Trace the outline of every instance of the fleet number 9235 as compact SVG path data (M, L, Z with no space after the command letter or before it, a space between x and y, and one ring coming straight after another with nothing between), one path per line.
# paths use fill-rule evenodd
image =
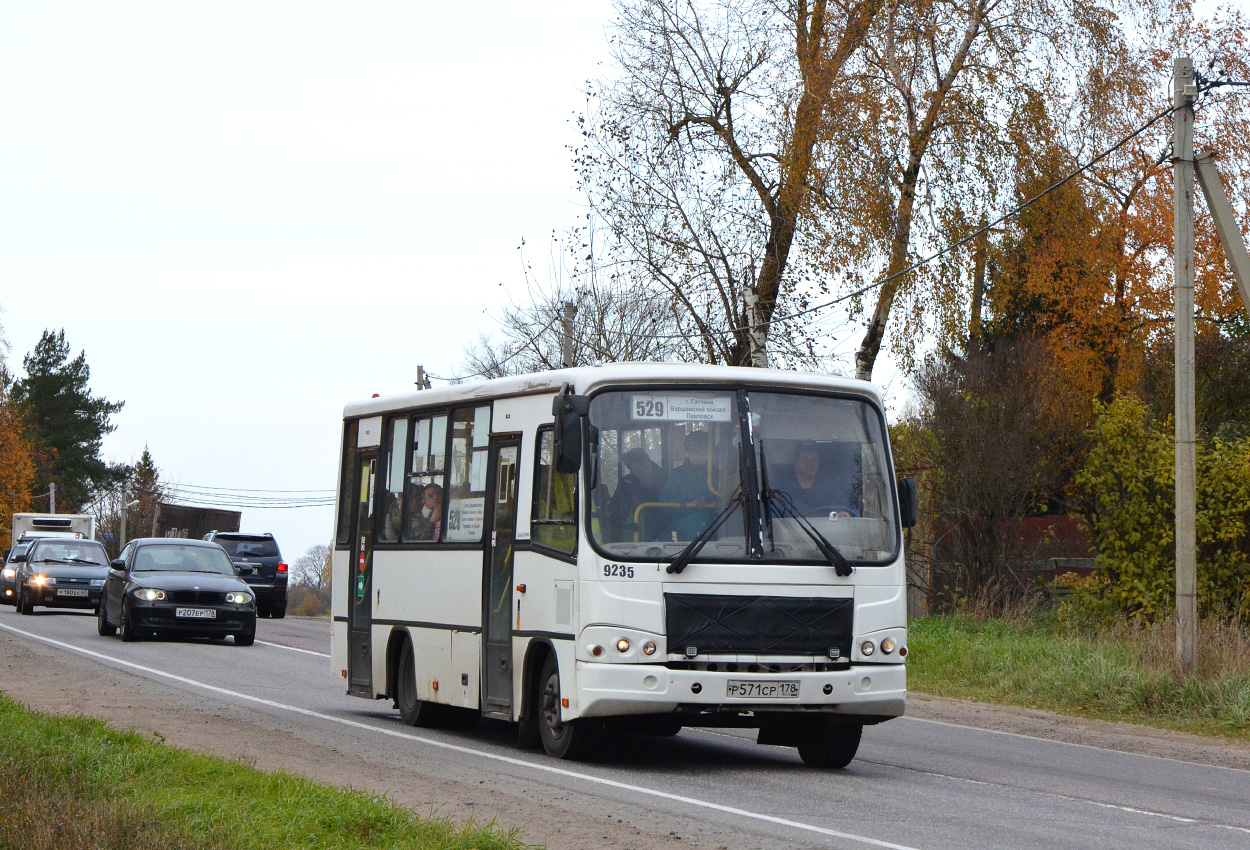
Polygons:
M606 563L603 566L603 576L611 578L621 578L630 579L634 578L635 573L633 565Z

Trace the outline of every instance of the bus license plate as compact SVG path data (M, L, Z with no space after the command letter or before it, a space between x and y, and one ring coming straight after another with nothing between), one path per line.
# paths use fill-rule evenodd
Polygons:
M73 597L86 597L89 595L89 591L85 589L58 588L56 596Z
M799 681L770 681L728 680L726 697L731 698L760 699L797 699L799 695Z
M216 609L190 608L176 608L176 617L183 618L211 619L215 619L217 614Z

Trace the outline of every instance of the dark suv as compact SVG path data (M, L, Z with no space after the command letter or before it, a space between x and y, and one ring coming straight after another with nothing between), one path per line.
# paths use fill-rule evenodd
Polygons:
M261 617L284 618L287 605L288 565L282 558L277 543L271 534L211 531L203 539L216 543L222 547L242 572L241 578L256 595L257 615Z

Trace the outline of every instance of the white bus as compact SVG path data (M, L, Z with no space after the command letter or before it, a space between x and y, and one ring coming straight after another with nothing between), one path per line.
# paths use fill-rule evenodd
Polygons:
M915 481L894 479L882 401L871 384L819 375L757 369L663 364L614 364L519 376L358 401L345 406L334 564L332 667L353 696L391 700L408 724L466 728L483 716L517 723L520 746L538 746L561 758L592 756L603 734L674 734L684 726L758 727L758 743L794 747L810 766L843 767L853 759L864 727L904 714L907 642L903 530L915 522Z

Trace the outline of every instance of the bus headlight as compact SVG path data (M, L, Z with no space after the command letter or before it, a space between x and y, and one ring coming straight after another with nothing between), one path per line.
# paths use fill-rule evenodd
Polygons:
M872 656L875 652L875 644L870 639L862 643L860 648L861 654L865 657Z
M625 638L620 638L616 643L616 648L618 652L623 654L628 652L631 646L631 644L629 640Z
M657 650L657 647L654 641L648 641L642 645L642 651L644 655L649 656L654 655Z
M881 641L880 647L882 652L886 654L892 653L896 645L893 639L887 637Z

